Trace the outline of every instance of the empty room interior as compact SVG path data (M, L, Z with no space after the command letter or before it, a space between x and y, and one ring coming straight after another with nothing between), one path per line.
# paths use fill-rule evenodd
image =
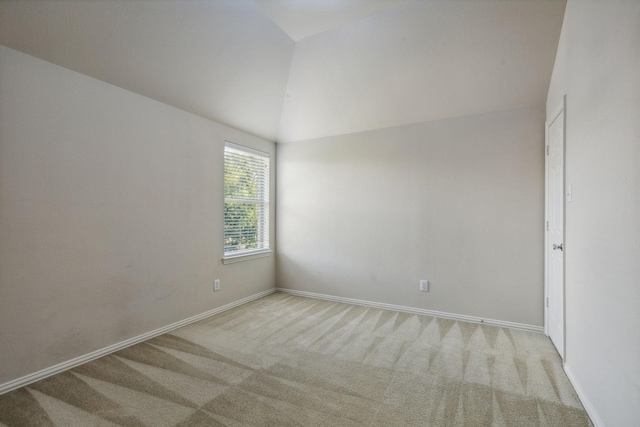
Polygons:
M0 426L122 425L126 426L435 425L640 426L640 0L216 0L202 1L0 0Z

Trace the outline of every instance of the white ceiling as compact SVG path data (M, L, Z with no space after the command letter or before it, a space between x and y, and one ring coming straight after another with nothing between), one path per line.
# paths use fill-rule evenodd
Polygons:
M260 8L295 41L329 30L344 24L376 13L410 1L411 0L254 0Z
M484 0L480 1L416 1L406 4L303 40L297 43L290 72L280 125L279 141L285 142L342 134L513 108L544 104L547 93L563 16L564 4L556 1L537 0L533 1Z
M131 0L90 1L48 0L0 0L0 43L4 45L185 110L281 143L545 103L566 0Z
M154 99L272 140L276 139L284 92L295 43L251 1L214 0L210 1L106 0L49 0L9 1L1 0L0 5L0 43L15 49Z

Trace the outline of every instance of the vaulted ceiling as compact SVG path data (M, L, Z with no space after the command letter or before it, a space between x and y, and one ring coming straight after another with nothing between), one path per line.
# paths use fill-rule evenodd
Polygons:
M1 44L179 108L278 142L290 142L545 103L565 6L565 0L112 0L0 0L0 40Z

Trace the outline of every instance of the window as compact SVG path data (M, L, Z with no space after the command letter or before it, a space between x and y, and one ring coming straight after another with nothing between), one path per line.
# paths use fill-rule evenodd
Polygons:
M232 143L226 141L224 155L224 258L267 252L269 248L269 195L270 161L269 154Z

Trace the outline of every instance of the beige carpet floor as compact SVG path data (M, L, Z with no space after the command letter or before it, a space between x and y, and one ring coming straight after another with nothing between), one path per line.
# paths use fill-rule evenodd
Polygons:
M276 293L0 396L0 425L16 426L458 426L592 426L564 372L560 360L548 338L541 334L351 305Z

